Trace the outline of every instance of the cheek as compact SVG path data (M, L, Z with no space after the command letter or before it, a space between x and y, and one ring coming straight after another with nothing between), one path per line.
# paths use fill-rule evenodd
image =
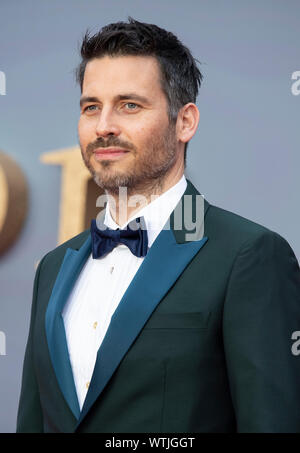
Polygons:
M135 135L134 135L136 143L145 143L153 141L160 133L162 129L162 128L161 124L157 123L153 124L149 124L138 127L135 131Z
M78 126L78 133L79 139L82 144L92 141L93 131L92 133L93 129L91 126L91 124L83 119L79 119Z

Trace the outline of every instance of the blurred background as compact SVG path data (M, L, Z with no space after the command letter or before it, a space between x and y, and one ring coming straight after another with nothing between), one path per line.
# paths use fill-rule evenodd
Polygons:
M300 257L299 225L300 165L299 138L300 84L299 32L300 4L299 0L264 0L260 2L248 0L150 0L63 0L1 0L0 5L0 329L0 432L14 432L20 388L23 360L29 325L33 281L37 262L63 239L85 228L91 215L96 192L80 160L77 133L80 91L75 82L74 69L79 62L80 41L88 27L94 33L105 24L133 17L138 20L156 24L175 33L201 63L200 68L204 77L197 104L201 115L199 128L188 149L186 175L209 202L259 223L280 234L289 242L299 261Z

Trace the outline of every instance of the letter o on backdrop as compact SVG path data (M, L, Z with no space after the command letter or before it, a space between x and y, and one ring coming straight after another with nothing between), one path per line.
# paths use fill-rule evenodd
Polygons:
M24 223L26 217L28 206L28 189L25 177L19 165L10 157L6 154L0 151L0 255L7 251L8 248L14 243L20 232Z

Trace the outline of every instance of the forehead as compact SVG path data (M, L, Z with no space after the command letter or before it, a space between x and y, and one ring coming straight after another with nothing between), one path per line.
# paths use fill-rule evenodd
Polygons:
M82 92L97 90L105 92L109 90L112 95L119 94L120 91L133 92L139 91L142 95L150 92L158 94L162 94L161 82L160 81L161 73L158 61L154 57L148 56L105 56L100 58L95 58L87 63L84 76Z

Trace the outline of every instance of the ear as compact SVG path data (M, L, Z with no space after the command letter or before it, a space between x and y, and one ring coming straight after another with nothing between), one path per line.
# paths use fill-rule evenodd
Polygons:
M197 107L194 103L188 103L182 107L178 113L177 121L176 126L177 135L177 139L183 143L189 142L194 135L197 129L199 122L200 115L199 111Z

